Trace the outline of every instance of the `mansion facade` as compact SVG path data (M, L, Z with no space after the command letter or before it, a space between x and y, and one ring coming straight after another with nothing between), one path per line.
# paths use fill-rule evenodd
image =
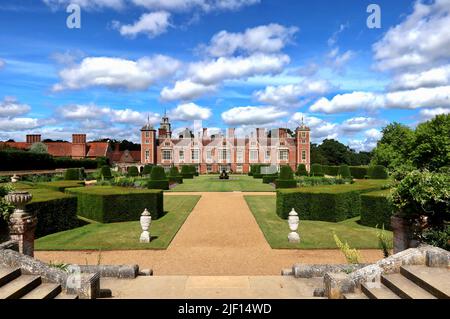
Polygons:
M295 171L299 164L305 164L307 169L310 170L310 129L302 123L294 132L284 128L269 130L258 128L250 136L242 137L237 137L233 128L228 129L226 135L221 134L209 135L206 127L202 132L192 133L188 128L177 137L173 137L171 125L168 117L164 116L158 130L154 129L149 123L141 129L141 165L151 164L163 166L166 170L174 166L180 168L184 165L195 165L199 173L203 174L220 172L224 170L236 173L248 173L252 164L267 164L278 170L280 166L289 165Z

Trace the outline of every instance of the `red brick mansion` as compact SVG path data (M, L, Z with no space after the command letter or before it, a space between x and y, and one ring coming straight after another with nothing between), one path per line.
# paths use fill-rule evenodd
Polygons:
M177 137L173 137L169 118L164 116L157 132L149 123L141 129L141 164L156 164L168 168L175 166L179 168L184 165L195 165L201 174L219 172L223 170L232 171L236 173L248 173L252 164L269 164L278 168L283 165L290 165L294 171L301 162L310 170L310 129L302 123L293 133L289 129L280 128L267 131L261 128L256 130L249 136L241 137L235 136L235 129L229 127L226 136L219 134L210 136L206 128L201 132L194 134L187 129Z

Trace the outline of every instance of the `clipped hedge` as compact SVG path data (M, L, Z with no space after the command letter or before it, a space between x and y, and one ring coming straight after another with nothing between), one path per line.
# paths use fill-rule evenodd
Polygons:
M138 177L139 175L139 171L137 167L133 166L132 166L128 168L127 176L130 177Z
M378 165L374 166L369 167L368 171L368 175L370 179L382 179L380 180L388 179L388 174L387 170L384 166Z
M353 177L352 176L349 167L346 165L341 165L339 168L338 172L338 176L345 179Z
M276 174L272 175L264 175L263 178L263 183L266 184L270 184L275 183L275 181L280 177Z
M98 160L83 159L61 158L54 158L55 168L80 168L82 167L88 169L96 169L99 165L101 163L100 159Z
M84 169L74 168L70 168L66 170L64 174L64 180L67 181L78 181L84 178L85 176Z
M183 179L177 167L172 167L169 173L169 182L172 183L182 184L183 183Z
M368 175L368 167L366 166L351 166L349 167L351 175L351 176L356 179L365 179Z
M49 189L55 191L62 192L64 193L66 189L71 188L76 188L84 186L84 182L80 181L68 180L70 181L60 181L50 182L36 183L34 186L38 188L42 188Z
M142 212L147 208L151 214L153 219L157 219L162 215L164 210L163 195L162 190L150 190L126 188L110 186L95 186L91 187L66 189L67 193L76 195L78 200L77 212L80 216L103 223L109 223L131 221L139 221Z
M195 174L192 172L192 168L188 165L183 165L181 168L181 175L183 178L184 179L194 179Z
M110 167L105 165L101 167L101 177L104 179L111 179L112 177L112 175Z
M147 183L147 188L150 189L168 190L170 189L169 184L169 180L149 180Z
M163 167L159 166L154 166L151 173L150 179L147 183L147 188L152 189L156 189L169 190L169 180L167 179L165 171Z
M56 191L45 189L33 189L29 191L33 194L33 200L25 206L28 212L36 215L38 219L37 227L34 235L38 238L51 234L75 228L79 226L79 221L77 217L77 198L73 196Z
M295 180L285 180L277 179L275 183L276 184L276 188L279 189L297 188L297 181Z
M380 228L384 225L385 229L392 229L390 220L392 216L394 211L394 206L388 201L389 190L382 190L380 191L370 192L361 195L361 218L360 223L365 226L376 227Z
M313 164L312 163L311 168L310 176L320 177L324 177L324 175L323 168L321 164Z
M360 215L361 209L361 203L360 194L380 189L384 186L380 183L373 182L371 183L361 183L338 185L324 186L306 187L294 189L282 189L277 191L277 213L282 219L287 219L289 212L293 207L299 213L300 219L336 222L342 221Z
M50 170L55 168L55 162L52 156L48 154L33 153L25 151L15 150L5 150L0 152L0 171L30 170Z
M151 175L152 170L154 166L155 165L150 165L148 164L144 166L142 173L143 176L147 176Z
M338 176L339 166L337 166L323 165L322 168L324 175L332 176L334 177Z

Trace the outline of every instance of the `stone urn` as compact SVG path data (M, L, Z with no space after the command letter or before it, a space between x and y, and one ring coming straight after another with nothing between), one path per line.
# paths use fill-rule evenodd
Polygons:
M11 177L11 182L14 183L18 182L19 181L19 177L15 174Z
M18 242L20 253L33 257L34 255L34 234L37 223L37 218L25 212L25 206L32 200L32 196L30 193L23 191L15 191L17 192L12 192L5 196L5 200L9 203L15 206L14 213L10 216L9 223L10 234L11 240Z
M140 224L143 231L140 237L140 242L143 243L150 243L151 239L150 233L149 230L151 223L152 220L150 212L146 209L145 209L140 218Z
M290 243L299 243L300 241L300 237L298 233L297 232L299 225L299 218L298 214L295 210L294 207L289 214L288 221L289 227L291 231L288 236L288 239Z

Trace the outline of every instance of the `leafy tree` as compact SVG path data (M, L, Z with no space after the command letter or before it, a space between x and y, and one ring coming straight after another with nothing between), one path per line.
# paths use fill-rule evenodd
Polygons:
M395 171L398 166L407 165L411 166L412 162L410 156L412 145L414 138L414 131L404 125L395 122L385 127L382 131L383 135L373 152L372 165L381 165L386 167L390 170Z
M139 176L139 172L137 167L133 166L131 166L130 168L129 166L128 173L128 177L135 177Z
M438 115L432 120L421 124L416 128L414 140L411 147L412 151L411 155L413 163L417 168L421 169L425 168L434 171L442 167L450 165L450 114Z
M30 152L35 153L44 154L48 154L48 146L41 142L38 142L31 145Z
M299 164L297 168L296 175L299 176L308 176L308 174L305 164Z
M341 178L351 178L351 173L348 165L341 165L339 168L338 172L338 176L341 176Z
M322 144L317 147L323 155L327 160L327 165L333 165L350 164L350 153L351 153L349 148L343 144L333 139L325 139Z
M322 153L317 144L311 144L310 150L311 162L313 164L329 165L328 161Z

